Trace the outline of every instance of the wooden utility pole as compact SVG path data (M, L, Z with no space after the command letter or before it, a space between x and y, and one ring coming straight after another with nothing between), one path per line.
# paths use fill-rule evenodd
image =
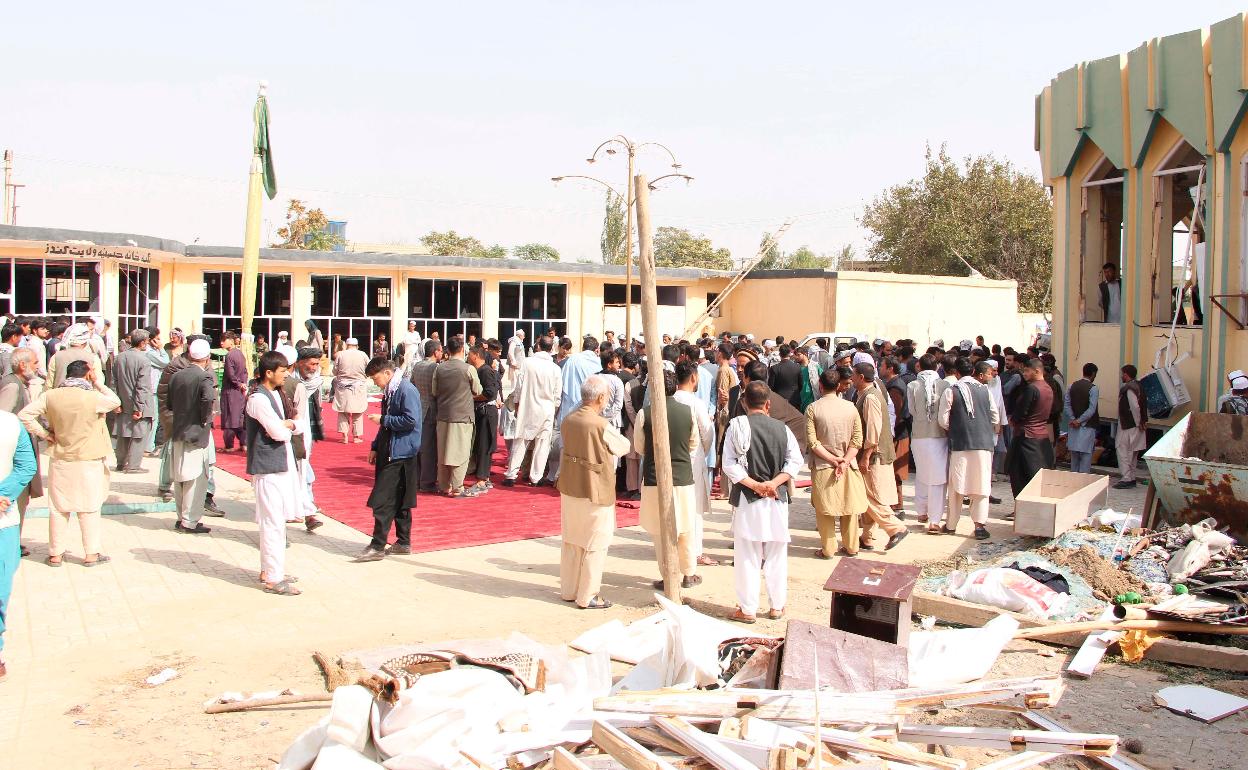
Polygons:
M663 369L660 356L661 338L658 329L657 295L653 241L648 201L649 185L644 174L638 174L632 179L638 231L642 326L649 364L647 378L651 405L646 421L652 437L652 449L656 480L660 532L656 542L665 595L674 602L680 603L682 575L677 560L677 528L675 519L672 463Z

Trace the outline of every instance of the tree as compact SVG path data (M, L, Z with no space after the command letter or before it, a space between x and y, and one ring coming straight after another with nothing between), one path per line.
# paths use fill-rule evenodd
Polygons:
M282 240L273 244L273 248L328 251L343 243L343 239L337 235L331 234L328 230L328 219L320 208L309 210L301 200L290 199L286 215L286 225L277 231L277 236Z
M507 253L505 247L498 244L487 247L475 237L457 234L454 230L444 232L432 231L421 238L422 245L429 249L430 253L437 256L463 256L477 258L491 258L498 259L505 258Z
M672 227L659 227L654 236L653 247L656 267L692 267L706 269L729 270L733 268L731 253L727 248L714 249L710 238L692 235L688 230Z
M768 232L764 232L760 244L760 249L765 249L764 256L755 269L760 270L768 270L783 269L785 262L784 254L780 249L777 241L772 240L772 235Z
M817 254L807 246L803 245L786 257L786 269L827 269L833 265L833 256Z
M1046 298L1052 275L1052 204L1040 180L990 155L965 158L961 165L952 160L943 146L935 156L928 147L924 177L889 188L866 206L859 222L870 231L869 256L881 260L889 271L937 275L966 275L968 271L963 259L986 277L1017 280L1019 308L1027 312L1047 311Z
M550 245L539 243L530 243L514 247L512 251L513 256L519 259L525 260L545 262L557 262L560 258L559 252Z
M602 260L604 264L623 264L626 241L626 233L627 221L623 197L608 189L606 193L604 216L600 241Z

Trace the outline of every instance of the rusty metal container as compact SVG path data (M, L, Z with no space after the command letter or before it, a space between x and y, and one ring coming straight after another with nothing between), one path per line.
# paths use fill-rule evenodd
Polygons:
M1207 413L1192 413L1183 418L1147 451L1144 456L1157 495L1169 523L1193 523L1212 517L1243 545L1248 543L1248 416Z
M912 613L912 594L920 572L920 567L858 558L841 558L823 588L831 593L830 627L905 647L908 640Z

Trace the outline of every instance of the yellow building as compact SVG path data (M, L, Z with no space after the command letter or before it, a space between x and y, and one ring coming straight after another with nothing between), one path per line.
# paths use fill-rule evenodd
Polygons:
M1163 365L1173 360L1191 395L1193 409L1208 410L1225 387L1225 371L1248 366L1248 301L1248 244L1244 237L1248 212L1248 129L1241 125L1248 98L1248 17L1241 14L1208 27L1150 40L1128 52L1081 63L1059 74L1036 98L1035 142L1054 201L1054 349L1071 378L1086 361L1099 365L1103 415L1116 414L1116 383L1119 366L1133 362L1144 375L1158 359ZM1110 289L1102 270L1109 263L1119 271L1118 319L1107 318L1103 299ZM1180 419L1190 408L1184 406L1164 422Z
M292 340L303 339L305 321L314 321L326 336L358 337L363 348L383 332L392 341L414 320L423 337L436 330L444 339L455 332L504 339L520 328L530 336L552 328L575 339L584 334L623 333L626 295L623 266L462 258L387 252L333 252L263 249L253 332L271 342L279 331L290 331ZM190 245L139 235L24 227L0 226L0 314L107 317L124 333L143 325L207 333L215 340L223 330L241 328L241 248ZM720 313L692 333L730 331L764 337L799 337L818 331L844 331L892 339L912 337L922 344L939 337L950 344L982 333L1006 346L1024 344L1030 340L1032 319L1018 313L1013 281L891 274L795 270L752 273L723 304ZM677 337L691 327L732 277L730 272L663 268L657 270L660 331ZM640 290L634 282L633 329L640 333Z

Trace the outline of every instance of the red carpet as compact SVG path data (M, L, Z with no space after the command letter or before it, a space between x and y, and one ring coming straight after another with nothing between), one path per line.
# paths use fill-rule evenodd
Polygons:
M430 493L421 493L413 511L412 546L414 552L436 551L557 535L560 531L559 494L552 487L534 488L523 484L509 489L500 486L507 458L501 438L492 462L492 479L495 489L475 499L452 499ZM365 444L343 445L337 429L337 415L327 403L322 409L327 440L316 442L311 461L316 475L314 494L318 506L330 517L371 536L373 524L372 512L365 504L372 487L373 469L366 461L369 444L378 427L365 418ZM244 453L221 453L222 434L216 429L217 467L246 479ZM619 507L617 511L617 527L634 526L638 520L638 510ZM379 413L380 403L370 403L369 413Z

